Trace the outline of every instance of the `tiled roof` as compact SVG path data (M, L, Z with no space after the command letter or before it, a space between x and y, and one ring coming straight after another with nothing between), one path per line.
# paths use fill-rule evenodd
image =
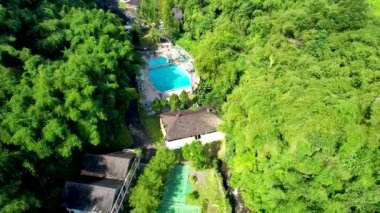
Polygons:
M123 183L124 182L120 180L99 178L87 176L80 176L75 182L67 181L65 185L63 194L65 201L65 206L71 209L76 209L84 211L106 212L110 212L117 194L119 190Z
M101 155L87 154L83 157L83 168L82 173L87 174L91 174L94 176L112 178L124 180L128 172L129 165L135 154L131 153L119 152L115 152L113 153L105 154Z
M164 113L160 115L166 133L165 140L170 141L179 139L184 138L215 132L217 131L217 126L222 122L221 120L214 111L214 110L208 107L204 107L197 111L192 111L188 110Z

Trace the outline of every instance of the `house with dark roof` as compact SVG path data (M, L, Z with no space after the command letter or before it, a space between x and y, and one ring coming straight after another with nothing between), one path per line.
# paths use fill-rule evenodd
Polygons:
M101 155L87 154L83 157L82 161L83 167L82 165L81 175L88 175L106 178L124 180L127 175L129 168L130 162L136 154L132 153L126 153L119 151L121 152L115 152Z
M131 150L124 150L122 151L99 155L91 154L87 154L83 157L82 162L83 163L81 173L76 179L70 181L66 181L63 192L64 204L68 212L78 213L76 212L111 213L118 213L123 206L123 202L129 190L130 183L134 175L140 160L140 156Z
M217 130L217 126L221 124L222 120L218 117L216 113L212 108L208 107L204 107L196 111L188 110L164 113L160 115L161 128L163 132L164 136L164 140L166 145L168 149L173 150L178 149L186 145L191 143L195 140L200 140L204 144L216 141L224 140L225 134Z
M73 181L66 181L64 189L65 205L69 212L80 212L111 212L111 210L123 183L123 180L108 179L96 177L86 176L81 176Z

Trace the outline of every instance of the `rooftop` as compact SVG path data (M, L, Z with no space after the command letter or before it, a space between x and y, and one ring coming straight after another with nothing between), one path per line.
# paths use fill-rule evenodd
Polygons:
M87 154L83 157L83 167L82 174L90 175L94 176L103 177L113 178L117 179L124 180L127 175L129 167L130 161L134 158L135 154L133 153L126 153L121 151L119 152L115 152L101 155Z
M124 182L120 180L108 179L86 176L80 176L75 182L67 181L65 185L63 194L65 201L65 207L72 209L78 209L84 211L109 212L112 208L114 201L115 197L123 183Z
M184 138L215 132L217 131L217 126L222 122L213 109L208 107L204 107L197 111L192 111L188 110L172 112L164 113L160 115L166 134L165 139L166 141L170 141L179 139Z

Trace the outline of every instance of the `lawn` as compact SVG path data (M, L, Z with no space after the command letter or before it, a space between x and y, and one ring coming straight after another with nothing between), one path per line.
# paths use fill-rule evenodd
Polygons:
M231 207L226 197L226 193L222 185L222 181L221 176L217 173L215 169L210 169L206 170L200 171L195 171L190 172L189 180L193 179L194 173L197 176L196 181L192 180L192 193L188 197L187 204L198 205L202 207L202 212L213 213L224 213L231 212Z
M159 116L155 115L145 115L140 117L141 121L148 135L152 140L154 144L158 144L162 142L163 138L163 135L161 129L160 123Z

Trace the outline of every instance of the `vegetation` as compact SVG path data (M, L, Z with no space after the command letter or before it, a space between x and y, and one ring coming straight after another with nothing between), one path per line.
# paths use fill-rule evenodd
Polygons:
M377 1L355 0L314 0L296 1L268 0L248 1L244 0L206 1L177 0L175 6L184 9L183 33L177 43L189 50L195 57L197 71L203 80L196 92L198 103L212 105L222 114L225 122L222 128L227 136L227 158L232 174L232 186L240 189L247 207L253 211L303 212L308 211L374 211L380 208L379 187L379 173L380 91L380 53L380 33Z
M183 90L180 94L179 96L176 94L172 94L169 99L169 103L171 111L184 110L189 108L191 103L187 92Z
M223 187L222 183L222 179L215 169L207 169L207 170L196 172L200 177L198 180L192 183L192 192L188 196L187 200L187 204L200 206L202 208L202 212L207 212L209 213L214 212L227 213L232 212L231 207L228 202L226 198L226 193Z
M174 8L175 4L174 0L142 0L141 5L139 10L139 14L140 20L144 21L151 27L148 36L152 42L155 38L159 39L160 37L154 35L163 35L170 36L174 38L178 38L180 31L180 21L174 18L171 12L172 8ZM164 26L163 30L159 29L160 24L160 20L163 22Z
M188 93L184 90L180 93L179 97L180 103L180 108L183 109L187 109L190 105L190 101Z
M0 212L51 212L57 210L61 204L61 188L65 179L73 173L77 174L76 166L72 162L80 151L94 146L111 147L118 137L119 129L123 129L124 113L128 106L129 101L137 97L135 90L130 87L129 81L134 75L137 66L132 46L119 18L112 14L96 8L95 1L86 0L70 1L10 0L0 2L0 168ZM122 134L125 139L128 134L124 129Z
M211 162L212 162L210 158L211 157L205 148L200 141L197 140L189 144L186 144L182 149L182 154L184 159L191 161L192 166L199 170L207 168L211 166Z
M131 145L132 145L133 141L132 136L128 128L125 124L120 125L122 126L119 130L116 140L110 142L111 144L110 146L115 149L122 149L127 147Z
M226 159L232 171L231 185L241 192L246 206L253 211L280 212L375 212L380 209L379 182L380 148L380 31L379 0L184 0L142 0L139 14L151 28L145 39L155 44L162 35L169 35L195 56L196 69L202 80L195 93L194 102L199 105L211 105L221 113L225 122L221 128L226 134ZM9 0L0 2L0 212L54 212L61 206L61 188L65 179L78 170L73 163L81 152L98 146L110 148L118 141L128 141L129 135L124 125L124 113L132 99L137 98L137 93L130 85L130 79L134 77L138 61L120 20L113 14L96 8L96 0ZM163 192L165 176L178 160L177 154L159 147L156 155L146 167L131 195L130 202L134 212L151 212L156 210ZM184 148L182 154L198 168L203 168L210 162L201 143L197 142ZM171 111L189 107L188 97L182 95L170 97ZM174 6L184 11L184 23L172 18L171 10ZM150 129L157 129L157 119L146 120L152 139L162 137ZM156 111L163 111L167 101L157 100L153 106ZM193 199L213 199L197 188L199 197L194 193ZM164 30L160 29L160 19L164 21Z
M143 174L139 178L136 186L132 189L129 200L130 201L130 205L133 209L132 212L144 213L155 212L159 205L164 192L166 176L179 160L179 158L176 153L167 149L163 147L159 147L156 154L145 167Z
M151 104L152 110L156 113L161 113L165 111L166 110L167 102L165 98L161 99L160 99L156 97L152 102Z
M177 94L173 94L170 96L169 103L171 111L173 111L180 110L181 102L178 95Z
M371 0L369 1L372 7L373 11L375 15L380 16L380 1L375 0Z
M158 145L158 144L162 143L163 139L163 134L161 130L160 121L160 120L159 116L155 115L146 115L148 116L144 116L140 119L143 124L146 131L148 135L152 140L154 143Z

